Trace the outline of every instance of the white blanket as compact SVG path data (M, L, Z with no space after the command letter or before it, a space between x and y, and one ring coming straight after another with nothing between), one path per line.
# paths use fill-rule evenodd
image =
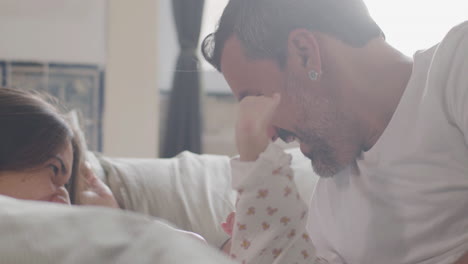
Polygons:
M180 263L227 264L233 263L216 250L192 238L174 231L171 227L164 223L155 221L144 216L133 214L119 210L84 207L79 208L45 203L21 201L0 196L0 235L0 262L6 264L74 264L83 263L114 264L145 263L174 264Z

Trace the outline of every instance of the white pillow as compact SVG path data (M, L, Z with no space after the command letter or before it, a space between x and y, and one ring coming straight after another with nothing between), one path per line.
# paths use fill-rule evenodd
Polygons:
M220 225L234 209L235 194L230 185L231 180L230 161L227 156L205 155L199 155L188 152L184 152L171 159L120 159L102 158L101 162L107 174L108 184L115 196L120 206L124 209L133 211L164 219L169 221L181 229L194 232L203 236L210 245L219 246L229 237L222 230Z

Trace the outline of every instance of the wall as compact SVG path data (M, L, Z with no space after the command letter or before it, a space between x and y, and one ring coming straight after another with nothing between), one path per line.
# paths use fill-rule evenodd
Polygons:
M141 0L135 1L119 0L0 0L0 59L68 63L97 64L106 68L106 74L104 126L104 154L112 156L135 157L156 157L158 153L158 113L157 64L158 0Z
M70 63L89 63L103 65L106 60L106 0L101 0L0 0L0 30L1 34L0 49L0 58L8 60L23 60L48 61Z
M110 0L109 4L108 21L108 52L106 78L107 93L106 98L106 116L104 129L106 134L104 141L105 154L112 156L129 157L158 157L158 123L159 117L157 79L157 43L158 25L157 20L158 0L140 0L136 1L120 0Z

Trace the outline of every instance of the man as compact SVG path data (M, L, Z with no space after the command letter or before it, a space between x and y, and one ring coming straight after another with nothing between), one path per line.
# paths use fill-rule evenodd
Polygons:
M468 233L468 23L462 24L454 28L439 45L408 58L387 43L380 29L370 16L363 2L359 0L231 0L225 9L216 32L204 40L203 51L205 56L224 76L238 100L252 96L270 96L279 92L281 100L270 125L279 137L288 140L295 138L299 140L302 152L311 159L315 172L321 176L310 206L308 229L319 255L332 263L365 264L386 263L390 264L403 263L433 264L467 263Z

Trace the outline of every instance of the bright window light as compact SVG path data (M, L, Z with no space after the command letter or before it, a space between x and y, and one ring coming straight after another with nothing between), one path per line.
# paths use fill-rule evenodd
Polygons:
M468 2L458 0L430 1L418 0L394 0L390 1L386 0L365 0L371 14L374 19L384 32L389 43L407 55L412 55L416 50L426 49L440 42L449 30L456 25L468 19Z
M206 36L214 31L222 14L222 13L228 2L228 0L205 0L204 14L202 23L200 44ZM215 70L209 63L205 61L200 53L201 66L203 70Z

